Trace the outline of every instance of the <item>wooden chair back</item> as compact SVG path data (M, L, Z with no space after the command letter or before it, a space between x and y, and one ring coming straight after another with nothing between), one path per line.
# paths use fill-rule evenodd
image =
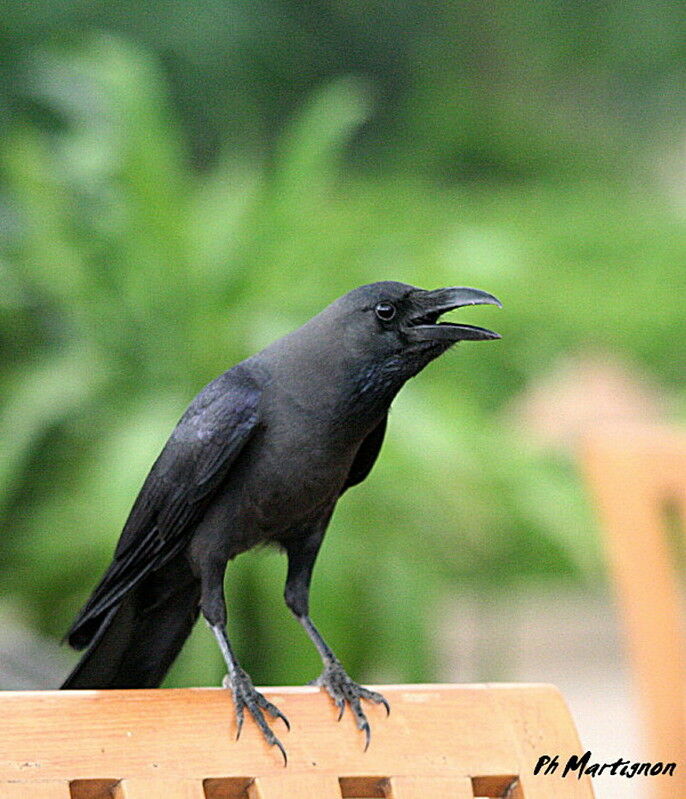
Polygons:
M629 657L635 679L649 759L653 761L675 761L680 764L672 778L651 780L655 797L666 799L686 796L686 656L677 551L679 547L678 528L686 516L686 433L672 428L622 428L588 433L584 442L582 458L585 472L597 505L604 532L608 561L626 634Z
M290 756L285 768L278 751L266 745L249 719L238 742L230 695L221 689L6 692L0 694L0 795L4 799L340 799L344 797L384 797L388 799L472 799L477 796L516 799L593 799L589 777L532 774L539 756L583 754L565 702L553 686L519 685L407 685L382 688L393 707L389 718L381 707L367 709L373 731L369 751L363 753L363 739L347 712L339 724L328 697L315 688L275 688L264 692L289 717L293 731L281 735Z

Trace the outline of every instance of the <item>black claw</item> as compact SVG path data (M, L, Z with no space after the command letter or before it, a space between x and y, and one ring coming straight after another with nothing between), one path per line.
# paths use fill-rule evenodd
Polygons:
M369 746L370 742L371 735L369 723L365 721L361 728L365 733L365 742L364 751L366 752Z
M290 723L286 716L277 708L269 702L268 710L273 717L279 719L283 722L289 732L290 730Z
M290 723L285 715L273 704L264 698L259 692L257 695L259 697L258 702L260 706L265 710L274 718L281 719L285 725L288 731L290 731Z
M365 689L361 694L362 697L378 704L382 704L385 708L388 717L390 714L390 705L383 695L376 692L367 690Z
M236 721L237 725L236 740L237 742L239 739L242 731L244 720L244 716L242 706L239 710L239 704L234 696L234 706L236 709Z
M350 679L338 661L326 665L324 672L314 684L324 687L339 710L338 721L342 719L347 704L355 718L357 726L365 735L365 742L364 751L370 746L371 732L370 726L362 708L360 700L363 699L384 705L388 717L390 713L390 705L382 695L358 685Z
M284 762L284 767L287 767L288 760L286 751L284 747L278 739L279 738L275 738L273 743L280 751L282 755Z
M262 712L261 708L268 712L272 717L281 719L290 731L290 723L283 713L254 688L248 676L244 673L240 673L235 676L231 689L235 709L237 729L236 740L240 738L244 720L244 709L247 708L262 733L263 737L270 746L277 746L281 753L284 760L284 766L287 766L287 754L285 748L269 727Z

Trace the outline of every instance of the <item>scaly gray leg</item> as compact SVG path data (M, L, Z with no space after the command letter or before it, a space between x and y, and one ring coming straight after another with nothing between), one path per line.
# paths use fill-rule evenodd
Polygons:
M223 681L223 686L231 689L236 714L237 726L237 740L240 736L244 720L244 712L246 708L256 722L267 742L280 750L284 760L284 765L287 765L287 754L285 748L267 724L262 711L266 711L271 717L281 719L290 731L290 724L282 712L255 689L249 676L239 665L232 650L225 628L220 625L215 625L211 628L218 642L227 666L228 672Z
M359 700L363 699L384 705L388 714L390 710L389 702L380 694L365 688L354 682L348 675L309 617L309 589L313 567L324 532L317 531L307 538L286 544L288 559L288 571L285 589L285 601L305 630L319 652L324 668L322 674L314 683L325 688L339 709L339 720L341 719L347 703L355 719L358 728L365 732L365 751L370 744L370 727Z

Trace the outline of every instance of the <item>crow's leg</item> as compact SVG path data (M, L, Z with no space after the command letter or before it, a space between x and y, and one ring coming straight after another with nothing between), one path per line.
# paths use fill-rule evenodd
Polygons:
M287 757L285 749L266 722L263 711L275 718L280 718L289 730L289 722L280 710L255 689L249 676L240 666L231 646L226 629L226 609L223 588L224 563L203 564L201 575L202 590L201 599L201 610L217 640L226 664L228 672L223 682L224 687L230 687L235 708L237 725L237 740L240 735L243 725L245 708L252 715L268 744L275 746L280 750L286 765Z
M309 616L309 589L313 567L323 536L323 531L304 539L286 543L288 558L288 571L285 589L285 602L305 630L319 652L324 668L322 674L314 683L325 688L338 708L340 721L347 703L359 729L365 732L365 750L369 746L370 736L370 726L361 705L361 699L383 704L389 714L390 707L386 699L380 694L360 686L349 677L342 665L315 626Z
M368 689L354 682L348 675L340 662L326 643L308 615L305 614L298 619L317 648L324 664L324 670L314 683L325 688L339 709L339 720L341 719L347 702L353 714L358 728L365 732L365 751L368 747L370 740L370 727L365 714L362 709L360 700L365 699L372 702L383 704L388 715L391 711L388 701L379 693Z

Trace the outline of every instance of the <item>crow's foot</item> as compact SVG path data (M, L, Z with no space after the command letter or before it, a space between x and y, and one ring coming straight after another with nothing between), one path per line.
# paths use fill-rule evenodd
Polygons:
M290 725L287 719L280 710L255 689L249 676L244 670L238 669L234 674L233 680L227 674L223 681L223 687L231 689L236 714L237 730L236 740L240 737L244 719L244 710L247 709L257 724L269 746L276 746L280 751L284 760L284 765L287 765L287 756L285 748L268 725L262 711L266 711L271 717L281 719L290 731Z
M312 684L324 687L338 708L339 712L338 721L342 718L347 703L355 719L357 727L365 733L365 752L370 742L370 726L361 705L361 698L385 706L387 714L391 713L388 701L380 694L365 688L356 683L349 677L340 663L336 661L326 666L320 677Z

